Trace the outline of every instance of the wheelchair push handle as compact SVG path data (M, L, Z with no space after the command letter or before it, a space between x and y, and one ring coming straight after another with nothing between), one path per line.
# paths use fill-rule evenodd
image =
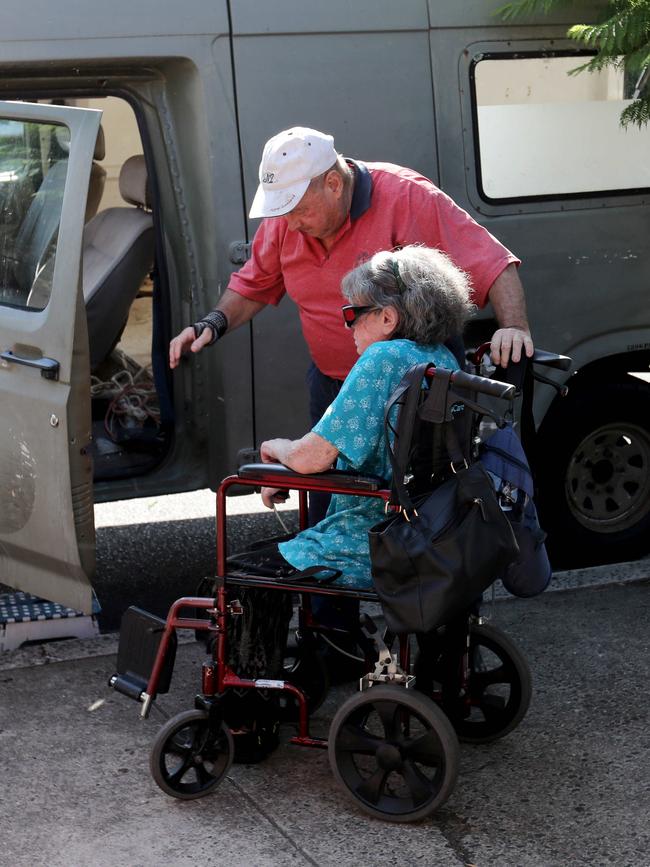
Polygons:
M570 357L536 348L535 349L532 356L528 361L533 364L559 370L566 371L570 369L572 361ZM485 342L478 347L470 357L471 364L479 366L483 358L490 350L490 342Z
M486 395L502 399L512 400L515 396L515 386L511 384L468 373L460 370L452 373L450 378L452 383L457 387L466 389Z

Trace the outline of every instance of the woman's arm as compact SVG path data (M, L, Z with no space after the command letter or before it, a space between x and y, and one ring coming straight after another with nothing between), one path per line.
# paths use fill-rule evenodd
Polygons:
M263 442L260 448L260 454L263 462L279 462L299 473L308 473L324 471L330 468L338 456L338 450L330 443L319 435L310 432L298 440L291 440L279 438ZM263 503L269 508L273 508L274 503L282 502L286 499L285 492L279 489L270 487L263 487L261 491Z
M327 440L315 433L309 432L299 440L293 440L277 438L263 442L260 448L260 454L263 462L279 462L299 473L310 473L321 472L331 468L339 454L338 449Z

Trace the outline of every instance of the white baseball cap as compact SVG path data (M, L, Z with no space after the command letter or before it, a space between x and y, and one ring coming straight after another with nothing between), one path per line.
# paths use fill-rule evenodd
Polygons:
M250 218L282 216L292 210L299 202L305 193L311 180L329 169L336 163L338 156L334 148L334 140L332 136L309 128L295 127L276 134L266 143L259 169L259 185L249 213Z

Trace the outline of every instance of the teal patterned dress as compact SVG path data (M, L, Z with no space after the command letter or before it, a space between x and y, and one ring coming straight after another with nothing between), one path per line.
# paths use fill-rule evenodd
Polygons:
M392 474L384 441L383 421L385 404L408 369L417 363L428 362L454 371L459 366L451 352L443 345L425 346L403 339L375 342L366 349L348 375L338 395L312 431L338 448L339 456L336 465L338 469L378 476L389 482ZM336 585L366 589L372 586L367 532L370 527L384 518L384 504L380 499L343 495L333 495L326 517L314 527L301 532L293 539L278 546L283 557L298 570L320 565L341 570L343 575L335 581Z

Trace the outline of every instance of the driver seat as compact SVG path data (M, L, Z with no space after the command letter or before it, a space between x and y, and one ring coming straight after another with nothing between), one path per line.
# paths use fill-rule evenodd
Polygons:
M14 276L18 288L24 292L30 292L27 303L41 309L47 302L49 296L51 273L41 274L41 270L46 263L56 241L60 222L63 197L68 169L69 135L67 128L58 128L55 134L56 143L61 156L50 166L33 198L22 222L15 241L15 259ZM105 158L105 139L103 129L100 125L94 151L84 221L88 222L96 213L104 190L106 171L97 161Z
M95 369L109 354L119 340L126 324L130 308L145 277L153 267L154 255L154 231L146 166L143 155L135 155L126 160L121 169L119 179L120 195L130 207L114 207L101 211L87 223L84 229L82 252L83 274L83 293L87 316L91 371Z

